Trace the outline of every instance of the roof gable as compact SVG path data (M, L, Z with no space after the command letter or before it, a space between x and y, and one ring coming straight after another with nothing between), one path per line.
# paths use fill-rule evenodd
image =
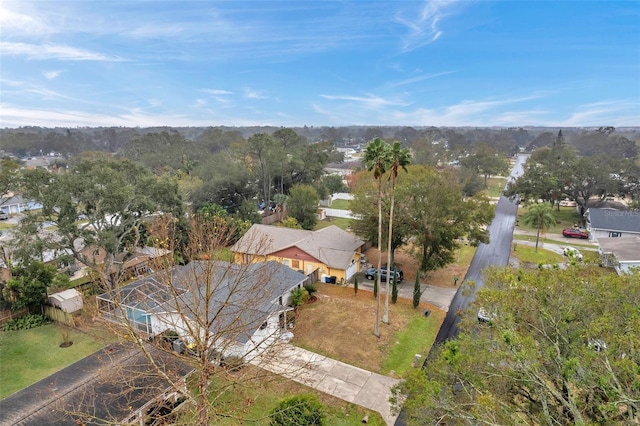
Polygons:
M235 252L256 255L267 255L276 253L290 247L296 247L330 267L340 269L346 269L351 262L354 252L365 243L360 239L334 225L315 231L302 230L258 224L252 226L248 232L233 246L232 251Z

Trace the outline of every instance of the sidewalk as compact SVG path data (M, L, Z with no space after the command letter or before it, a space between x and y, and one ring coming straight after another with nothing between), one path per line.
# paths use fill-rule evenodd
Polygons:
M253 360L252 364L269 371L333 396L380 413L388 425L393 425L397 417L391 414L391 407L389 401L391 394L391 387L399 382L398 380L364 370L288 344L282 344L275 347L265 354Z

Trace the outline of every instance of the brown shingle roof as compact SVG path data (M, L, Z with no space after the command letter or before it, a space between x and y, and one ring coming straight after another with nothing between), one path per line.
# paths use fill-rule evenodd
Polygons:
M269 255L291 247L296 247L330 267L338 269L346 269L351 262L354 252L365 243L351 234L333 225L317 231L311 231L257 224L252 226L249 230L232 248L233 252L255 255Z

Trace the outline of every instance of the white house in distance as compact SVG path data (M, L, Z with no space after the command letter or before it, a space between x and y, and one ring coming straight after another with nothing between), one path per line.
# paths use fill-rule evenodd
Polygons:
M184 266L177 266L168 271L160 271L97 297L98 308L106 320L122 324L127 324L149 337L169 332L176 333L187 346L194 341L194 333L208 323L212 342L206 346L214 349L224 356L253 357L263 351L287 330L286 312L292 309L287 304L292 290L303 286L306 279L305 275L275 261L241 265L218 261L194 261Z
M615 238L640 237L640 211L636 210L620 210L609 208L590 208L585 212L586 224L586 229L588 230L591 241L598 241L608 238Z
M609 266L614 268L618 274L630 273L633 268L640 268L640 237L635 237L631 238L603 238L598 241L599 247L599 252L602 258L604 266Z

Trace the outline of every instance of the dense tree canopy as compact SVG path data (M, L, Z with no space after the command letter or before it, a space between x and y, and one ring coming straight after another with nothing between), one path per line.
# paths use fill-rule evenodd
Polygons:
M634 424L638 417L640 406L640 341L636 338L640 333L640 275L617 276L609 271L573 266L566 270L546 269L528 270L503 269L491 271L478 295L477 305L464 314L459 337L433 349L424 370L416 372L398 389L408 397L405 404L409 424L435 423L440 424L518 424L539 425ZM479 305L492 314L491 322L478 324L475 313Z
M113 269L123 260L117 255L127 253L127 248L142 244L141 225L148 216L161 212L179 218L183 216L183 205L175 182L166 177L157 177L140 165L128 160L81 161L66 174L51 174L41 169L25 171L23 184L25 196L40 202L44 208L36 215L22 222L28 223L33 220L44 221L54 225L59 246L72 251L74 256L82 263L93 266L102 265L102 277L106 285L111 287L115 285ZM80 248L92 247L91 254ZM94 255L102 250L104 257Z
M304 229L310 230L313 229L317 221L317 208L319 200L318 194L313 186L300 184L291 188L289 196L287 200L287 209L290 216L296 219L297 223Z
M408 166L408 173L398 180L396 191L396 208L394 213L392 251L412 240L413 253L418 261L422 271L434 270L454 261L459 238L465 237L474 243L489 241L485 228L493 217L493 208L485 198L464 198L461 186L455 184L454 172L439 172L432 168L424 166ZM378 220L376 200L376 189L371 180L360 178L353 192L355 198L351 204L351 210L362 218L353 224L354 231L365 239L377 242L377 228ZM383 224L388 226L390 203L385 197L383 204Z

